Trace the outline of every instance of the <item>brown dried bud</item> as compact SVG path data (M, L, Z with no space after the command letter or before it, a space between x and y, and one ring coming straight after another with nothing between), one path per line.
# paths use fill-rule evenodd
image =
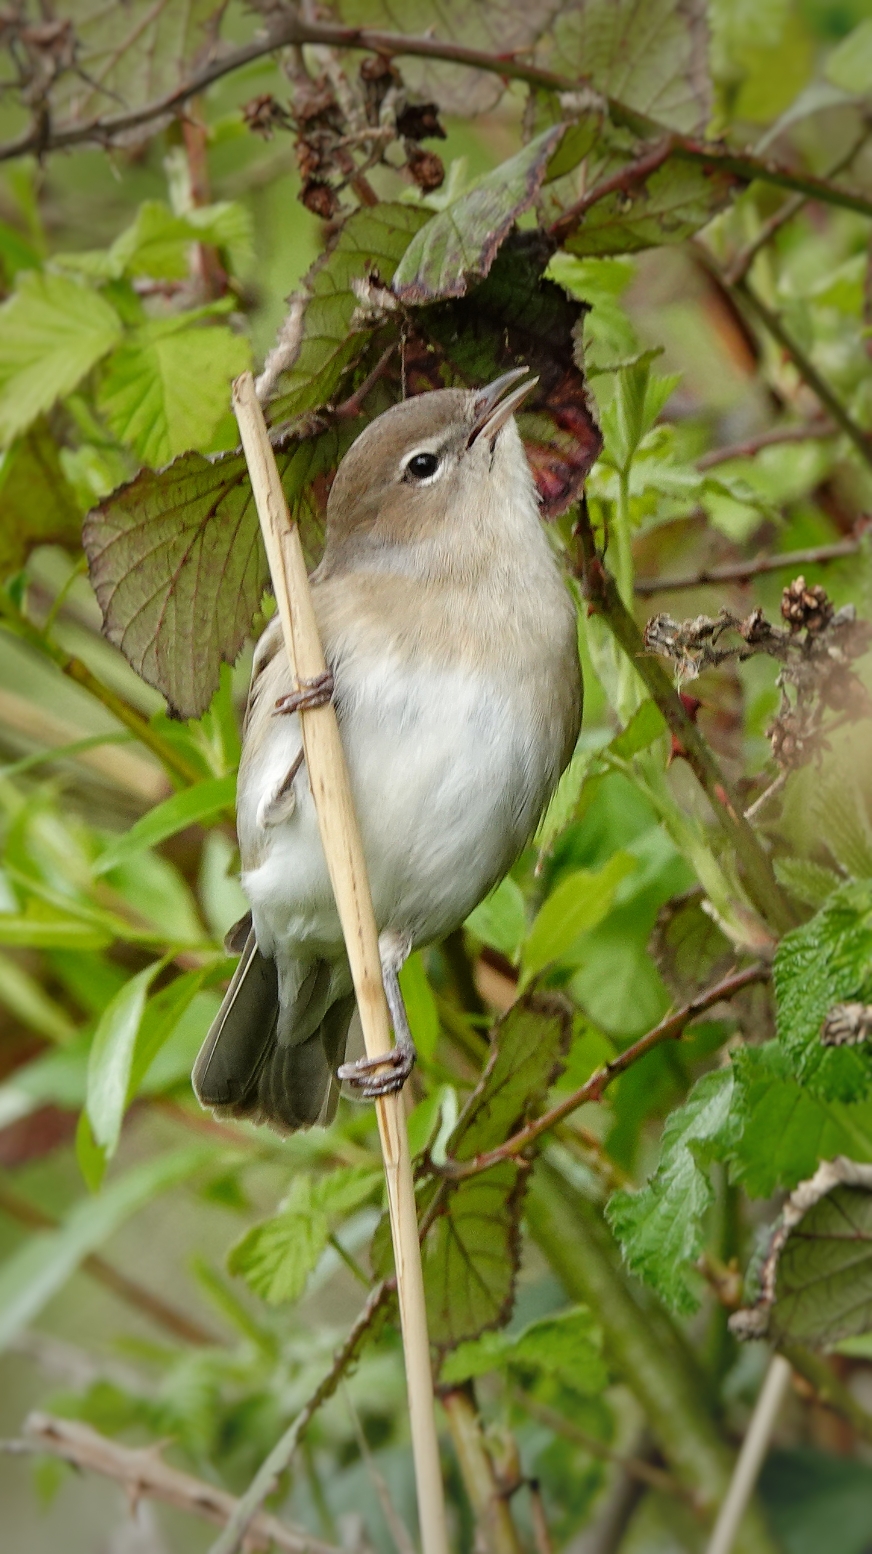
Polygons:
M437 104L430 102L422 103L407 103L397 115L397 130L402 137L415 141L419 141L425 138L446 138L446 132L438 118L439 109Z
M304 186L300 193L299 198L306 208L325 221L332 219L339 207L339 198L336 192L329 184L317 179L311 179Z
M317 80L302 82L297 85L294 92L293 106L296 119L301 124L307 124L316 119L322 119L324 124L341 132L344 126L344 117L338 104L332 86L326 76L321 76Z
M380 55L366 57L361 65L359 74L362 85L367 117L370 124L378 125L381 107L390 90L402 87L403 83L401 74L387 57Z
M800 720L793 713L785 713L774 722L767 732L770 741L773 758L780 767L790 769L802 765L806 757L806 742Z
M800 575L782 591L781 616L790 626L792 632L805 628L810 634L817 634L827 626L833 617L833 607L823 587L819 585L807 586L804 577Z
M434 153L422 150L416 146L411 146L408 151L407 166L415 182L424 193L440 188L445 178L444 166L440 158Z
M290 123L290 117L285 107L271 94L265 93L254 98L242 106L243 120L249 130L267 140L272 138L275 128L287 128Z

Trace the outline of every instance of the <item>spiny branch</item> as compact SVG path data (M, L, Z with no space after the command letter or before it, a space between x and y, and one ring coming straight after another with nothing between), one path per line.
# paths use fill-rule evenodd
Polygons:
M50 116L43 112L31 129L0 148L0 161L28 154L44 156L47 152L89 142L104 146L119 137L176 114L192 98L219 79L281 48L311 44L385 54L391 57L419 57L447 62L499 76L505 81L516 80L549 92L572 92L590 84L583 76L574 79L521 61L427 36L410 36L304 20L296 15L286 15L266 29L254 42L216 56L179 87L141 108L52 129ZM872 218L872 199L858 192L839 188L826 180L794 171L770 160L689 135L671 134L667 127L613 98L603 97L602 102L612 122L645 140L671 139L671 156L713 171L720 170L747 184L759 180Z
M96 1472L121 1484L134 1507L140 1498L154 1499L217 1524L225 1524L239 1503L234 1496L165 1463L155 1448L129 1448L107 1438L81 1422L33 1412L25 1422L25 1439L0 1443L0 1449L10 1454L51 1454L81 1470ZM281 1550L285 1554L340 1554L334 1546L290 1528L268 1513L259 1512L249 1523L249 1548Z
M760 575L783 570L791 570L841 559L855 554L860 550L866 529L849 538L829 544L780 554L758 556L749 560L728 563L672 578L638 578L635 584L635 592L641 596L648 596L667 591L676 591L695 588L710 584L746 582Z
M600 1100L605 1090L619 1074L624 1072L655 1047L680 1037L690 1022L718 1003L730 999L746 987L769 979L769 965L759 962L726 977L665 1019L595 1073L581 1086L494 1149L462 1162L448 1159L438 1169L438 1173L454 1181L478 1174L501 1162L521 1155L544 1134L564 1120L581 1105Z

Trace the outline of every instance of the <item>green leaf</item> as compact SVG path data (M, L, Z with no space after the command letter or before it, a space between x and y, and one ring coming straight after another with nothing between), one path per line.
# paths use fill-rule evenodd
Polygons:
M484 942L513 960L526 931L527 924L524 898L520 886L508 875L493 892L466 918L465 927Z
M115 437L133 449L142 462L157 468L185 451L208 446L218 424L228 410L231 381L249 366L250 354L246 340L225 327L184 327L184 314L175 319L148 323L124 340L109 359L98 400Z
M798 900L814 908L822 906L827 899L843 880L835 871L808 859L786 857L774 860L774 868L777 880Z
M211 821L233 810L236 787L236 775L231 773L225 776L208 779L173 795L155 806L143 816L119 839L109 844L96 863L94 871L99 877L143 851L156 846L189 826Z
M115 239L107 255L112 275L147 276L153 278L186 279L190 272L190 249L193 241L233 250L238 264L251 248L251 218L244 206L227 202L192 209L184 215L177 215L160 201L146 201L140 207L134 222Z
M731 1320L731 1327L740 1337L769 1337L776 1343L787 1340L819 1348L830 1348L839 1341L872 1331L872 1166L840 1157L822 1164L811 1179L802 1183L788 1198L770 1240L769 1249L761 1271L761 1298L752 1309L739 1312Z
M381 1184L381 1174L364 1167L347 1167L321 1178L305 1175L296 1178L287 1197L275 1216L251 1228L231 1250L228 1256L228 1267L231 1273L241 1275L255 1293L272 1305L296 1300L302 1293L327 1244L332 1219L350 1213L371 1198Z
M597 90L675 129L689 132L705 130L711 110L711 87L707 66L708 38L705 0L647 0L643 7L636 0L582 0L559 8L553 27L555 50L552 67L589 81Z
M99 923L73 918L54 918L0 913L0 945L39 949L53 948L83 950L105 949L112 941L114 934Z
M236 659L269 579L244 456L235 453L211 461L191 452L157 475L148 469L93 510L85 522L83 541L91 566L91 578L103 612L106 634L141 676L160 691L183 717L198 717L206 710L219 683L221 664ZM320 545L320 481L336 464L342 443L333 431L287 446L277 457L284 488L311 562Z
M872 18L867 17L839 42L829 55L825 67L825 73L828 80L845 91L852 93L869 95L872 79Z
M73 279L56 274L25 271L13 296L0 309L0 442L9 442L76 387L88 371L114 346L121 334L122 325L116 311L96 292Z
M410 1028L419 1057L425 1062L431 1061L435 1054L440 1028L439 1016L435 1000L428 978L423 958L420 952L414 952L407 959L400 973L399 980Z
M63 1043L74 1037L76 1028L68 1013L46 991L40 982L26 971L23 966L5 954L0 954L0 1003L28 1027L52 1041Z
M710 1158L713 1148L722 1153L736 1126L731 1116L734 1079L727 1069L705 1075L693 1088L685 1105L670 1114L663 1132L658 1169L639 1193L617 1192L609 1201L606 1215L619 1240L629 1268L652 1285L669 1305L681 1312L693 1312L699 1301L688 1279L689 1270L703 1248L703 1219L714 1195L708 1175L701 1161Z
M308 274L303 289L305 299L298 342L292 365L280 375L269 409L273 423L319 408L331 400L347 370L367 346L374 325L373 318L360 301L360 288L372 282L387 289L410 240L433 215L429 210L411 205L387 202L357 210L343 223L334 241Z
M569 1007L561 998L539 992L523 996L495 1026L491 1038L491 1051L482 1076L468 1100L446 1145L446 1154L465 1161L500 1144L538 1110L560 1070L571 1039L571 1017Z
M89 1059L86 1109L95 1142L105 1149L107 1158L111 1158L117 1147L126 1104L134 1051L148 991L163 963L156 962L131 978L106 1008L95 1031Z
M392 289L403 302L417 304L464 295L470 284L487 276L500 247L518 217L535 202L551 157L563 135L564 127L556 124L535 137L519 152L478 181L476 185L436 215L411 241L397 268Z
M867 1002L872 996L872 882L844 883L834 891L814 918L785 936L776 952L773 973L776 1001L778 1038L799 1080L815 1094L825 1099L856 1100L867 1093L872 1075L869 1058L860 1048L826 1048L820 1042L820 1029L833 1004L849 1001Z
M872 1103L868 1100L850 1105L836 1101L820 1100L797 1082L785 1053L775 1041L759 1047L742 1047L732 1054L735 1079L734 1111L739 1131L729 1150L731 1175L751 1197L768 1197L779 1187L791 1189L813 1173L820 1161L845 1152L864 1160L872 1160Z
M98 1196L76 1204L57 1229L35 1233L0 1266L0 1348L5 1348L42 1310L86 1257L97 1250L123 1223L161 1193L175 1186L215 1160L214 1144L165 1153L131 1169L108 1185Z
M609 194L587 209L563 244L570 253L581 256L599 256L638 252L648 248L683 242L705 225L734 198L735 184L730 175L671 160L655 171L643 182L628 182L627 190ZM608 176L617 170L610 164Z
M486 1332L477 1340L462 1344L444 1361L440 1374L440 1383L457 1384L495 1370L513 1366L538 1370L557 1376L575 1391L588 1396L600 1395L608 1383L608 1374L602 1356L602 1334L589 1309L583 1305L533 1322L517 1334Z
M0 528L0 577L4 577L22 567L32 549L40 544L57 544L78 548L81 530L81 512L73 490L64 473L57 445L44 421L40 418L29 431L0 455L0 507L3 513Z
M627 851L617 851L599 871L581 869L564 878L544 903L533 923L522 952L522 974L525 981L566 954L581 934L599 924L612 907L617 889L621 881L638 866L637 860Z
M653 700L647 699L641 703L630 719L627 725L608 745L608 751L622 760L630 760L635 755L646 749L665 733L667 726L664 717Z

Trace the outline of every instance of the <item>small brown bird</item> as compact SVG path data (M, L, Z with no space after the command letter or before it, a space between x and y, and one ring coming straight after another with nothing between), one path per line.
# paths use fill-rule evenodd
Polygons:
M505 374L482 391L439 390L410 399L381 414L356 440L337 472L328 503L325 554L310 583L329 672L323 685L299 692L292 683L277 620L269 624L256 650L245 721L237 806L242 882L252 910L229 938L242 959L194 1068L194 1087L203 1105L287 1131L332 1119L342 1078L370 1097L403 1084L414 1057L397 990L397 973L408 951L453 931L502 878L526 845L572 752L580 725L581 685L574 609L539 517L534 482L512 414L536 380L515 387L525 369ZM342 1065L354 1004L351 979L303 760L298 710L333 695L368 865L396 1046L392 1063Z

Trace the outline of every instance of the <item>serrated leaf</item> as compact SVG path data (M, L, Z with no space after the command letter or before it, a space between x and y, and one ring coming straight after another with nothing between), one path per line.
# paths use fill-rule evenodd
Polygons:
M351 1212L371 1197L381 1182L380 1174L367 1168L347 1167L321 1178L305 1175L296 1178L287 1197L275 1216L252 1227L230 1251L228 1261L229 1272L243 1276L250 1288L270 1304L275 1305L296 1300L302 1293L327 1244L332 1218Z
M698 1304L698 1298L688 1280L688 1271L703 1247L703 1218L714 1197L707 1170L701 1162L715 1149L722 1153L735 1127L731 1115L734 1081L730 1071L721 1070L705 1075L696 1083L685 1104L670 1115L663 1131L658 1168L645 1187L637 1193L617 1192L609 1201L606 1212L629 1267L656 1289L666 1302L676 1310L690 1313Z
M225 776L207 779L175 794L153 807L122 836L108 846L97 861L94 871L98 876L106 873L140 853L159 844L189 826L215 819L233 809L236 787L236 776L232 773Z
M687 1002L696 994L701 986L715 982L728 971L735 959L734 947L709 912L704 909L702 893L697 893L668 902L659 914L649 946L649 950L667 987L677 1002Z
M635 755L648 748L658 738L662 736L666 729L665 719L654 701L649 698L641 703L630 719L627 725L608 745L608 751L623 760L629 760Z
M628 182L627 190L609 194L591 205L564 241L565 248L574 255L589 257L634 253L649 248L682 242L700 229L731 201L735 193L735 180L727 173L710 171L685 163L671 161L654 172L644 181ZM609 176L616 170L610 167Z
M761 1272L761 1298L750 1310L739 1312L730 1320L734 1331L741 1337L769 1337L777 1343L787 1340L819 1348L831 1348L836 1342L872 1331L872 1167L841 1157L823 1163L811 1179L802 1183L786 1201Z
M596 926L610 912L619 883L638 866L638 861L628 852L618 851L597 871L581 869L564 878L541 907L531 927L522 951L522 974L526 980L567 954L582 933Z
M471 283L486 278L500 247L518 217L534 203L546 173L550 159L564 133L562 125L554 125L534 138L519 152L478 181L475 186L436 215L411 241L394 275L392 289L403 302L417 304L465 295Z
M477 1086L470 1096L446 1145L447 1154L465 1161L501 1143L538 1109L559 1071L571 1037L571 1013L561 998L535 992L522 997L492 1030L490 1056Z
M554 67L585 78L599 91L675 129L691 132L705 130L711 109L711 85L708 72L708 38L705 0L649 0L641 7L636 0L578 0L573 5L561 6L554 24Z
M184 215L176 213L161 201L147 200L139 208L133 222L115 239L110 248L56 254L53 262L92 276L118 279L122 276L185 280L190 274L191 248L196 242L233 250L237 262L244 260L251 250L251 218L244 206L228 202L193 208Z
M774 870L778 881L798 900L814 908L820 908L842 881L842 877L833 870L808 859L785 857L774 860Z
M867 1054L856 1048L826 1048L819 1041L822 1022L835 1003L850 1001L867 1002L872 994L872 883L864 881L845 884L832 892L819 912L808 922L784 936L776 953L773 970L776 999L778 1038L799 1080L815 1094L824 1098L851 1101L866 1095L872 1078L872 1065Z
M215 1159L214 1143L161 1155L133 1168L109 1184L98 1196L76 1204L57 1229L33 1234L0 1268L0 1348L5 1348L25 1326L35 1318L85 1258L100 1247L117 1228L159 1194L175 1186Z
M171 707L184 717L200 717L218 686L221 663L233 661L240 651L267 584L268 572L243 454L230 454L211 461L195 453L184 455L159 475L147 470L96 507L87 518L82 536L108 639L121 649L135 670L167 697ZM340 442L336 433L329 432L279 451L277 459L284 488L310 561L320 546L322 493L316 485L336 463Z
M167 320L146 324L129 336L109 358L99 393L99 404L116 438L131 447L142 462L155 468L188 450L208 446L218 423L229 407L231 381L249 366L250 354L247 342L224 326L185 327L183 314L167 328Z
M813 1172L820 1161L848 1151L857 1158L872 1160L872 1104L868 1100L851 1105L818 1099L797 1082L786 1056L775 1041L760 1047L741 1047L732 1055L736 1086L733 1109L741 1127L729 1151L731 1175L751 1197L769 1197L777 1187L791 1189Z
M117 313L101 295L76 280L59 274L25 271L13 296L0 309L0 442L6 443L22 432L59 399L72 391L91 368L112 349L123 330Z
M158 962L131 977L105 1010L98 1023L92 1042L88 1066L86 1108L94 1140L110 1159L117 1147L125 1109L136 1041L143 1015L148 991L162 965Z
M872 878L872 828L864 797L856 784L842 773L819 785L812 801L812 815L816 833L827 846L835 859L847 872L857 878Z
M440 1383L455 1385L497 1369L505 1369L513 1365L530 1369L538 1369L557 1376L575 1391L588 1396L599 1395L607 1385L608 1375L602 1356L602 1334L589 1309L582 1305L535 1322L513 1336L503 1332L486 1332L477 1340L460 1345L444 1362L440 1374Z
M412 205L387 202L357 210L344 222L332 243L310 271L303 284L304 308L294 362L280 376L268 410L273 423L299 416L306 411L319 408L331 400L347 370L366 348L374 326L372 318L362 306L353 284L373 281L386 290L411 239L432 217L430 210Z
M519 885L508 875L500 884L470 915L465 922L465 926L486 944L513 959L526 932L527 921L524 897Z
M20 569L35 545L58 544L77 547L80 540L82 514L72 488L63 471L57 445L44 421L38 420L25 435L0 454L0 578Z
M445 1212L439 1215L421 1250L430 1341L444 1350L508 1320L513 1305L515 1280L520 1260L520 1224L526 1169L511 1161L494 1166L486 1172L462 1182L450 1196Z

